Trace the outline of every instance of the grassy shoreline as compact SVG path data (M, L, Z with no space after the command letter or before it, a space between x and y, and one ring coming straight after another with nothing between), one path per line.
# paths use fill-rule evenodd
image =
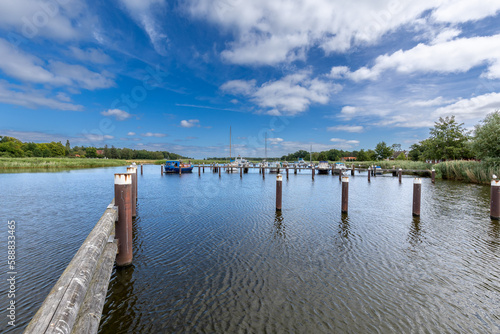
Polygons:
M105 159L72 158L0 158L0 169L18 169L41 168L51 169L64 168L85 168L108 167L124 166L129 164L125 160Z

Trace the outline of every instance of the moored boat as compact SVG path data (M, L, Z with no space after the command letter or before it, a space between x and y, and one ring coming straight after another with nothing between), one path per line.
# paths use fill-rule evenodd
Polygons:
M334 168L334 173L337 174L341 174L347 170L347 168L344 163L338 162L339 163L335 163Z
M190 164L186 164L179 160L166 160L164 166L164 172L167 173L179 173L180 168L182 173L191 173L193 168L194 167Z
M318 174L328 174L330 167L330 166L327 161L320 161L317 168L318 172Z

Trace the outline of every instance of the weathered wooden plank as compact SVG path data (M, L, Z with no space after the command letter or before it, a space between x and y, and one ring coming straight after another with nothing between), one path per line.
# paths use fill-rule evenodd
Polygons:
M94 334L98 332L99 326L108 288L109 282L116 256L117 246L115 240L107 244L100 259L81 308L80 309L75 324L72 329L71 333L76 334ZM114 238L112 235L110 238Z
M81 305L88 287L90 280L97 265L97 261L101 254L113 229L117 216L117 211L113 204L110 204L71 261L51 291L38 311L28 325L24 333L68 333L76 318L77 312L77 308Z

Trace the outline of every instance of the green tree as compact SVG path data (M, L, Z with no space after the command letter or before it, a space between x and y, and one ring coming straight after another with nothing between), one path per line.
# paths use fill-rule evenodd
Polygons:
M376 145L375 151L377 160L382 160L390 157L393 153L393 151L391 147L387 146L387 144L383 141Z
M97 156L97 151L95 147L87 147L85 151L85 156L88 158L96 158Z
M406 160L407 158L405 152L401 152L396 158L395 160Z
M65 150L65 155L67 156L71 155L70 154L71 149L69 140L66 141Z
M425 159L440 160L467 158L471 156L467 143L469 140L469 134L463 127L463 123L458 124L455 119L455 115L450 117L439 118L439 121L435 123L434 127L430 129L430 137L427 139L421 142L423 149L423 156Z
M118 159L119 157L117 149L113 146L112 146L110 150L110 158L113 159Z
M110 151L107 144L104 146L103 153L104 157L109 158L110 158Z
M487 115L481 122L482 123L475 126L474 135L472 143L472 149L475 156L480 159L487 158L500 158L500 110L496 110L496 111Z
M420 143L416 143L410 146L409 156L408 156L410 160L415 161L424 160L423 153L423 147Z

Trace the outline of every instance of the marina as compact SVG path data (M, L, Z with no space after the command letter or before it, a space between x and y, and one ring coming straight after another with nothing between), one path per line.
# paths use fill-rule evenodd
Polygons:
M258 168L251 168L243 179L237 174L160 174L157 166L145 166L138 176L137 216L133 219L133 261L131 266L113 269L98 333L177 332L293 331L300 332L338 332L377 330L384 332L439 331L493 332L499 330L498 307L500 302L498 287L500 228L498 221L490 219L490 186L444 181L432 183L430 178L422 178L420 216L412 216L413 177L402 176L402 182L388 174L367 180L368 172L360 171L349 178L349 212L343 215L341 204L342 182L330 175L316 175L315 182L311 182L312 171L305 169L282 180L282 209L276 210L276 175L263 179ZM2 193L2 201L16 213L19 229L19 256L24 269L19 284L20 297L29 305L20 317L20 323L26 326L113 197L113 173L124 172L122 167L54 173L0 174L5 187L22 193L24 185L31 183L40 192L27 194L31 209L26 209L12 190ZM47 208L40 197L52 196L53 206ZM63 181L71 188L56 187Z

